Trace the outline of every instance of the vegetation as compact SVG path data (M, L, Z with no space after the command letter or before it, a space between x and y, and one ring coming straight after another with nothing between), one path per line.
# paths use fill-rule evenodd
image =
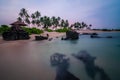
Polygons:
M65 28L54 30L57 32L66 32L70 30L69 28L63 27Z
M38 29L34 27L32 28L23 27L21 28L30 34L39 34L43 33L43 30ZM10 30L10 27L6 25L1 25L0 28L0 34L2 34L2 33Z
M30 34L39 34L43 33L43 30L38 29L34 27L32 28L30 28L22 27L23 31L24 30Z
M0 28L0 34L1 34L6 31L10 30L10 27L6 25L1 25Z
M22 27L23 29L24 30L28 32L30 34L39 34L43 33L43 30L38 29L35 27L39 27L45 30L45 31L52 32L55 30L56 32L65 32L73 28L73 27L78 29L82 29L85 28L90 29L92 25L91 24L89 25L85 24L87 23L81 22L75 22L75 23L70 25L68 20L65 20L59 17L52 16L52 17L45 16L41 16L41 13L39 11L33 12L35 13L29 14L28 11L24 8L22 8L19 13L19 18L18 16L17 20L25 23L34 28L26 27ZM1 34L6 31L10 30L10 27L6 25L1 25L0 30L0 34ZM58 28L59 26L59 30ZM54 30L52 30L53 28Z
M52 29L57 29L57 27L61 27L63 29L59 29L55 31L62 31L60 30L64 31L65 27L69 28L69 26L72 30L72 27L79 29L81 29L85 28L90 29L92 25L91 24L89 25L85 24L87 23L81 22L75 22L75 23L70 25L68 20L65 20L59 17L52 16L52 17L45 16L41 16L41 13L39 11L33 12L35 13L29 14L28 11L24 8L23 7L20 11L19 16L17 19L19 21L25 22L25 23L29 25L43 28L43 29L48 31L49 32L53 31L48 29L50 27L54 28Z
M45 31L49 32L53 32L55 30L49 29L45 29Z

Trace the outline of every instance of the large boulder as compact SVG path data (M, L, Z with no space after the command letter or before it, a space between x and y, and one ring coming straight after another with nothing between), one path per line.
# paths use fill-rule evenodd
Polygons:
M30 38L28 33L24 31L21 30L17 31L10 31L12 30L5 32L2 34L3 39L6 40L25 40Z
M75 40L79 39L79 33L78 33L75 31L67 31L66 34L66 38L62 38L62 40Z

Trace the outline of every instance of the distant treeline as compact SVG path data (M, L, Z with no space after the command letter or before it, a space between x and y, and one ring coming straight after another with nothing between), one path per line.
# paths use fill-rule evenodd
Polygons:
M91 30L102 31L120 31L120 29L93 29Z

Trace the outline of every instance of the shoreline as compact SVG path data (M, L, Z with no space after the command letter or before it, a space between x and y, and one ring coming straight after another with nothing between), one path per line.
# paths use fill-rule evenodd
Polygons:
M45 32L41 34L34 34L30 35L30 39L26 40L21 40L7 41L3 40L1 36L0 37L0 44L14 42L26 42L35 40L35 36L40 36L38 35L46 36L46 34L49 34L49 38L52 38L61 37L65 35L65 33L53 32ZM120 32L120 31L102 31L88 30L80 30L82 31L78 30L80 31L76 31L81 34L82 33L96 33L109 32Z

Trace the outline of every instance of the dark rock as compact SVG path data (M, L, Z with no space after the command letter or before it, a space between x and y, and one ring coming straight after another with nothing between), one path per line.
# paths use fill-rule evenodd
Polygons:
M49 38L48 41L50 41L54 38Z
M105 38L114 38L112 36L108 36Z
M91 33L91 35L99 35L96 33Z
M30 38L28 33L22 29L23 28L19 26L26 25L22 23L22 25L20 22L20 25L14 25L12 23L12 26L9 31L3 32L2 36L4 40L22 40L29 39ZM17 22L15 22L15 24L19 23Z
M82 35L99 35L96 33L82 33Z
M63 38L62 36L61 40L68 40L70 38Z
M95 35L90 35L91 38L102 38L102 37Z
M78 33L75 31L67 31L66 34L66 38L62 38L61 40L75 40L79 39L79 33Z
M22 40L29 39L30 38L28 33L24 31L6 31L8 32L4 32L2 35L3 39L6 40Z
M48 38L49 37L41 36L35 36L35 40L47 40Z
M69 40L70 39L74 40L79 39L79 33L78 33L75 31L68 31L66 32L66 36Z

